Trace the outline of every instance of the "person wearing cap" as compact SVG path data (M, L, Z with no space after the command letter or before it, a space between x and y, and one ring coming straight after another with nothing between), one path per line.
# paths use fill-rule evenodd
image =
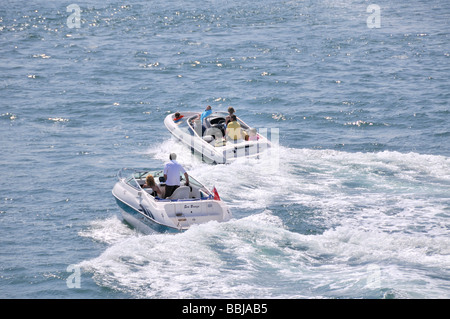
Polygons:
M165 164L163 174L164 172L165 184L166 182L165 191L165 198L170 197L173 193L180 185L180 173L184 174L186 181L185 185L189 187L189 177L183 166L176 161L176 153L171 153L169 157L170 161Z

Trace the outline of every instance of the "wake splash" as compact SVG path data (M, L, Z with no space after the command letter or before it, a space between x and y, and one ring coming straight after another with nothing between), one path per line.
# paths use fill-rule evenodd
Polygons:
M269 156L258 159L241 159L228 165L210 165L203 163L174 140L169 140L152 149L150 155L154 155L164 161L164 156L174 150L179 156L179 160L192 175L210 187L216 186L220 195L231 207L236 218L244 217L268 209L272 211L290 226L284 215L291 215L293 220L303 217L296 214L313 214L312 218L324 223L323 230L343 225L381 229L392 232L410 230L416 226L435 235L443 235L447 233L446 221L440 219L448 217L450 186L450 159L444 156L425 155L414 153L404 153L387 151L374 153L352 153L330 150L295 149L277 146Z
M210 166L191 156L172 139L152 148L147 155L165 162L165 154L176 151L179 160L192 175L209 186L216 186L222 199L228 203L235 217L230 222L204 224L177 235L155 234L145 236L131 230L117 218L98 221L82 235L111 245L99 257L80 263L98 284L127 293L134 298L449 298L450 242L448 234L450 179L450 161L447 157L393 152L367 153L350 153L326 150L292 149L279 146L279 161L275 169L270 158Z
M91 272L97 284L129 294L134 298L361 298L448 298L448 291L445 287L447 271L442 267L448 263L448 241L444 238L430 238L426 235L408 238L400 234L391 234L374 231L365 231L342 226L319 235L306 235L292 232L283 227L281 220L273 216L272 212L265 212L225 223L211 223L193 227L187 232L175 235L161 234L142 236L137 234L117 241L98 257L80 264L84 271Z

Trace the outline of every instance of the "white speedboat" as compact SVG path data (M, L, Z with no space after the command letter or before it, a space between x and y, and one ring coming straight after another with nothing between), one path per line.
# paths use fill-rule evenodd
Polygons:
M252 128L239 118L237 120L242 128L242 136L247 136L238 140L231 140L226 137L226 132L225 119L228 113L224 112L214 112L204 119L203 123L200 123L200 113L196 112L180 112L181 118L175 122L175 113L167 115L164 121L166 128L178 139L190 148L193 153L200 154L205 162L220 164L228 163L240 157L257 157L271 146L270 141L264 136Z
M145 233L158 232L178 232L186 230L192 225L206 223L210 221L215 221L222 222L227 221L231 218L231 214L226 204L220 198L215 188L211 192L205 186L189 175L189 186L185 185L185 177L180 175L180 185L169 198L161 198L154 194L152 188L143 188L147 176L151 174L162 191L162 197L164 197L164 176L162 170L145 170L123 169L118 172L118 180L113 188L112 193L121 211L124 220L140 231Z

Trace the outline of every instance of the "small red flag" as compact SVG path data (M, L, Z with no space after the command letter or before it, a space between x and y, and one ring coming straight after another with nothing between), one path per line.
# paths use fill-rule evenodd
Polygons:
M219 200L220 202L220 198L219 195L215 186L214 185L213 192L214 196L214 200Z

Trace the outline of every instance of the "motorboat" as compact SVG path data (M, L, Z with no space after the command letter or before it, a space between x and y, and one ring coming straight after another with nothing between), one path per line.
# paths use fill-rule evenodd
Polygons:
M189 174L189 183L187 187L184 175L180 175L180 185L169 198L164 198L165 187L163 170L130 169L124 168L119 171L117 175L118 180L112 189L112 193L121 211L123 219L135 228L144 233L165 232L181 232L187 230L193 225L206 223L211 221L224 222L230 220L232 215L225 202L221 200L215 187L211 191ZM151 188L144 188L148 174L153 176L162 193L159 197Z
M203 119L203 123L199 122L201 113L197 112L177 112L181 115L175 119L175 113L170 114L165 117L164 124L173 136L189 147L193 153L200 154L205 162L216 164L222 164L229 163L238 158L246 157L249 158L257 157L267 150L271 145L270 141L265 137L238 117L237 121L240 125L240 138L236 139L230 137L226 135L226 120L227 112L212 112L212 114Z

